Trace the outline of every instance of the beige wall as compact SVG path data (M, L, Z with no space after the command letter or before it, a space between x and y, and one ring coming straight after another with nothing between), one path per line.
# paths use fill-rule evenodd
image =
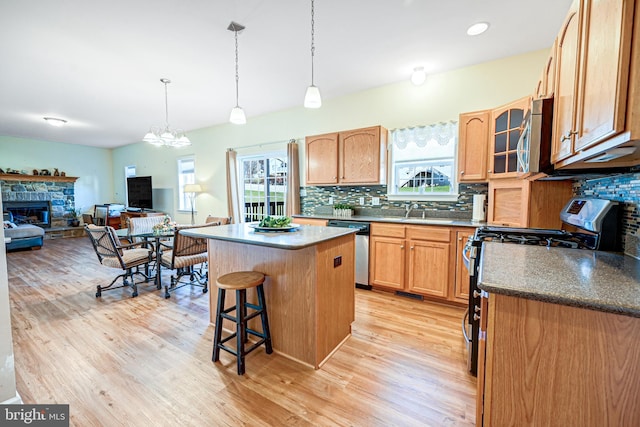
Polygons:
M195 155L197 180L206 186L208 193L199 195L197 200L198 218L202 222L207 214L226 215L226 183L224 158L226 149L298 138L303 142L303 136L380 124L390 129L409 126L430 124L438 121L457 120L459 113L496 107L532 93L546 61L548 49L430 76L424 86L416 87L408 81L387 85L334 99L324 100L322 108L311 110L300 107L255 117L249 116L245 126L225 124L197 130L187 133L194 145L181 149L158 148L143 143L133 144L113 150L115 200L124 200L124 165L136 164L138 175L153 175L154 188L169 188L173 191L174 207L177 203L177 184L176 159L185 155ZM188 222L189 214L172 211L172 215L180 222ZM301 144L301 167L303 164L304 144ZM278 145L270 145L264 149L277 149ZM250 115L251 105L243 105ZM305 92L302 87L300 105ZM239 150L241 156L246 150Z
M85 146L4 136L0 136L0 168L5 169L26 170L29 174L34 169L47 169L51 171L55 168L64 172L69 176L79 177L74 187L76 206L86 211L90 210L95 203L107 203L113 201L113 168L111 150Z

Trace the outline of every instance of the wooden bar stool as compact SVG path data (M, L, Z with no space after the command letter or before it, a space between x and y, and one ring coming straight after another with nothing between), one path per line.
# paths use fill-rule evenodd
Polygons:
M218 294L212 361L216 363L219 359L220 349L227 351L237 357L237 374L242 376L245 372L245 356L264 343L267 355L273 353L267 314L263 284L266 276L262 273L253 271L243 271L230 273L217 278ZM236 332L222 340L222 325L223 319L232 320L236 325ZM236 304L225 309L224 305L226 290L236 290ZM246 301L246 290L257 286L258 305L251 304ZM259 315L261 315L262 333L258 332L247 327L248 321ZM246 350L244 347L248 337L248 333L261 339ZM223 344L236 337L236 351ZM247 315L247 307L255 311ZM235 317L227 314L235 309Z

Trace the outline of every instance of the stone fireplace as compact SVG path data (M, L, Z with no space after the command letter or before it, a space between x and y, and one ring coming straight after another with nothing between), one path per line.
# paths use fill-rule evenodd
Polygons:
M5 211L12 210L15 219L18 215L26 223L37 225L49 230L68 227L68 211L75 208L75 200L74 187L77 177L40 176L3 174L0 177L0 184L2 195L3 207Z

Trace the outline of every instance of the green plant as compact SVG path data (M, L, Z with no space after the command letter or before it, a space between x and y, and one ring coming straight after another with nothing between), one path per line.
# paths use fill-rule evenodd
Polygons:
M354 208L352 205L344 203L337 203L333 205L334 209L345 209L354 210Z
M67 216L71 218L81 218L82 214L82 209L78 207L76 208L69 207L68 209L67 207Z

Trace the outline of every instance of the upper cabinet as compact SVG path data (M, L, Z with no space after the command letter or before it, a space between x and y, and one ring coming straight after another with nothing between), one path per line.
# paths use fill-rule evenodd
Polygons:
M458 163L458 182L481 182L487 180L487 156L491 114L489 110L460 114L459 119Z
M640 11L636 10L634 15L634 0L575 0L561 29L557 42L556 78L552 159L558 168L567 167L612 166L616 163L621 166L640 163L640 153L628 156L632 149L605 152L637 140L640 133L640 125L631 118L640 111L639 90L637 81L640 63L639 54L631 56L631 45L638 49L640 28L633 34L634 19L638 28ZM606 153L600 160L610 160L606 164L584 162Z
M555 40L553 45L539 81L534 92L536 99L543 98L549 98L553 97L555 89L556 56L557 40Z
M526 97L506 105L492 111L491 117L490 146L490 156L489 179L516 177L518 174L517 147L520 136L522 130L521 126L526 112L530 107L531 101L531 97Z
M344 185L381 184L385 182L386 174L386 162L387 130L380 126L341 132L306 137L305 143L306 149L306 185Z

